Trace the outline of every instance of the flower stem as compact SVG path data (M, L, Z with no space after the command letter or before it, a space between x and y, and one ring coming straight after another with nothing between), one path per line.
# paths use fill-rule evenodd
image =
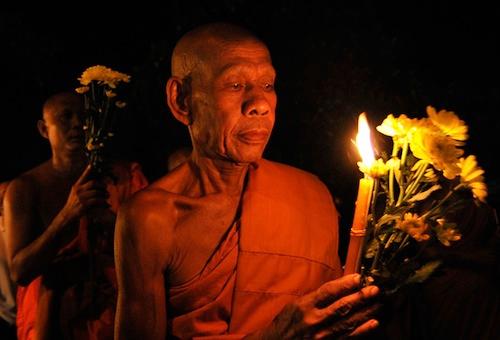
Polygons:
M394 168L392 165L389 172L389 205L392 205L394 202ZM394 160L397 156L397 154L399 150L398 143L394 140L393 147L391 158Z
M389 260L387 261L388 263L392 261L399 253L407 244L410 236L409 234L406 234L403 239L398 248L393 254Z
M383 237L383 239L381 240L377 237L378 246L377 251L375 255L374 259L370 268L370 272L378 268L378 264L380 256L384 247L382 246L385 242L387 238L388 234L384 234Z
M423 176L424 175L429 163L424 161L417 171L416 175L416 179L406 188L406 193L401 201L405 201L414 193L418 186Z
M398 199L396 205L397 206L398 206L402 203L405 191L405 188L406 184L404 180L404 176L400 176L399 188L399 192ZM406 167L406 161L408 150L408 143L406 140L403 145L400 166L401 171L404 171Z
M425 218L430 215L435 211L441 207L457 190L465 186L465 184L461 183L459 184L448 192L446 196L435 206L423 215L422 217Z
M372 221L376 221L375 210L376 203L377 199L379 184L379 180L377 179L375 179L373 189L371 204L370 210L372 213Z
M402 151L401 162L401 166L402 166L406 165L406 161L408 150L408 146L409 146L407 141L405 141L403 145Z

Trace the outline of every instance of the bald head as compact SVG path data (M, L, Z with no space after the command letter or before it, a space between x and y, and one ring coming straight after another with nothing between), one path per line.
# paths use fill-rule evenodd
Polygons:
M178 77L183 79L198 71L203 64L213 58L217 58L221 52L228 46L236 44L247 43L253 43L265 47L265 44L250 32L243 28L238 26L226 23L214 23L199 27L185 34L178 42L173 52L172 59L172 76Z
M198 156L238 163L249 163L261 158L274 123L277 98L274 86L276 75L268 49L259 39L249 32L239 27L228 24L210 24L196 29L186 34L178 43L172 56L172 75L166 84L167 104L175 118L188 127L192 142L193 150L191 159L196 160Z
M80 95L73 92L62 92L53 95L46 100L43 106L43 118L46 119L50 115L52 115L63 107L67 106L76 107L83 107L83 101Z

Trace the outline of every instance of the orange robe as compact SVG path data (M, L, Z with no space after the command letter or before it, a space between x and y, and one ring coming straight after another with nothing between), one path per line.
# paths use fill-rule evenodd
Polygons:
M69 287L65 287L63 292L59 291L58 301L55 306L58 310L55 315L50 315L50 319L58 322L58 334L64 338L94 340L113 339L117 285L113 254L113 233L109 230L99 229L100 233L95 237L96 243L91 246L95 259L95 281L97 287L89 289L88 270L88 263L84 263L74 267L66 275L70 277L84 274L85 277ZM35 339L40 329L47 329L43 323L48 321L43 314L47 314L52 302L42 298L42 278L40 275L26 287L18 287L16 301L18 306L16 321L18 340L30 340ZM114 185L120 192L116 198L119 202L147 185L147 180L140 169L136 169L130 176L127 182ZM81 218L78 236L69 244L59 251L59 255L69 252L76 252L82 254L89 254L88 233L88 223L86 218ZM94 291L94 298L90 297L89 291Z
M102 339L113 339L114 317L117 286L115 270L112 255L99 254L96 268L100 284L96 292L101 300L101 306L90 306L91 300L85 290L83 281L66 288L58 309L62 308L60 320L60 326L65 338L93 340ZM42 278L40 275L26 287L18 287L16 299L18 306L16 321L18 340L34 340L38 331L38 313L47 314L50 309L48 300L41 301L41 288ZM82 219L80 223L79 235L74 241L60 251L61 254L70 251L88 254L88 245L86 241L87 227L86 220ZM85 272L89 268L79 265L77 270ZM96 310L91 314L86 311L91 309ZM71 272L62 275L72 275L75 273ZM112 247L108 242L107 248ZM109 248L108 252L113 250Z
M284 305L317 288L324 282L341 276L342 272L338 255L338 216L330 195L324 184L311 174L282 164L262 160L250 168L247 185L243 196L240 219L235 223L200 275L179 287L167 287L168 323L168 334L180 338L202 337L206 338L241 338L268 325Z
M16 297L17 309L16 320L17 336L19 340L30 340L35 339L35 324L37 308L37 304L41 280L41 277L38 277L27 286L26 287L18 286L17 288Z

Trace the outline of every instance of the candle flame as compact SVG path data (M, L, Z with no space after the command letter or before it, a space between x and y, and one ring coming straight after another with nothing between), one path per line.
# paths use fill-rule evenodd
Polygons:
M373 148L371 143L370 134L370 129L366 117L365 113L360 113L358 121L358 132L356 138L356 145L361 156L363 163L367 166L371 166L375 160L374 155Z

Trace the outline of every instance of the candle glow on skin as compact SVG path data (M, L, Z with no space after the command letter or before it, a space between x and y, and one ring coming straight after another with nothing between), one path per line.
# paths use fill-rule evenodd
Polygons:
M374 181L373 179L365 174L364 178L360 179L352 227L351 229L349 245L344 272L344 275L356 273L359 271L361 255L366 229L367 221ZM370 131L365 114L363 113L359 115L358 126L358 133L356 137L356 145L361 156L363 162L365 166L369 167L373 164L375 160L370 138Z

